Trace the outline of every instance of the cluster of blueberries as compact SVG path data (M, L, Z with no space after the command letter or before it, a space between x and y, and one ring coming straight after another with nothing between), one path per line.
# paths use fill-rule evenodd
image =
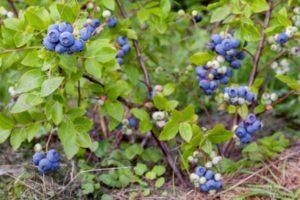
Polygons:
M241 143L243 144L247 144L251 142L252 141L252 137L255 132L260 130L262 128L262 124L260 120L258 120L254 114L249 114L247 117L247 119L239 123L239 124L235 131L236 136L239 138Z
M116 58L117 58L117 61L119 65L122 65L124 63L123 58L124 56L130 52L131 48L126 37L125 36L122 36L118 37L116 41L117 41L118 45L122 48L118 50Z
M124 134L129 136L130 135L133 133L133 129L134 129L138 128L139 122L139 120L134 117L130 117L129 119L125 119L118 125L117 130L119 130Z
M223 96L225 101L232 105L241 105L245 103L250 104L256 99L256 95L247 88L249 87L243 86L239 87L226 87L224 90Z
M231 68L236 69L240 68L241 64L240 60L243 60L246 56L244 51L239 51L239 46L240 48L241 44L240 40L233 38L232 34L227 34L223 37L219 34L213 34L211 38L211 42L207 43L208 48L214 51L219 55L223 56L228 63L229 61ZM243 45L245 46L248 44L246 43Z
M221 177L220 174L215 174L213 171L202 166L200 166L195 169L195 174L199 177L200 189L203 192L207 192L211 193L214 189L215 193L216 191L220 191L222 187L222 182L220 181Z
M278 52L280 52L281 51L283 46L287 43L289 39L293 37L297 34L298 28L294 26L289 26L287 27L286 27L285 31L275 35L276 36L271 36L268 38L268 42L272 44L271 47L272 50Z
M60 54L66 53L70 54L82 51L84 48L85 43L93 34L96 28L100 25L100 21L97 19L93 19L90 23L86 23L82 29L80 31L80 38L76 39L73 34L74 29L70 23L64 22L57 24L53 24L48 27L47 36L43 39L42 43L45 48L50 51L55 51Z
M200 66L196 67L196 72L198 77L200 89L201 87L204 91L206 95L211 95L213 91L217 89L219 84L218 81L222 84L226 84L228 83L230 78L232 75L232 70L229 68L225 66L222 67L218 69L216 68L212 68L207 65L203 66Z
M33 155L32 160L33 164L37 166L38 170L41 174L44 174L49 173L49 172L58 170L60 167L60 160L61 156L55 149L51 149L46 154L42 152L37 152Z

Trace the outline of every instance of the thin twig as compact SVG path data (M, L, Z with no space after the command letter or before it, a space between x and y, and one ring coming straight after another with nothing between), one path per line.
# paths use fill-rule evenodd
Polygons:
M261 37L255 54L253 60L253 66L251 74L249 80L248 85L251 86L253 84L257 74L258 68L259 63L262 51L264 47L264 43L266 38L265 29L268 27L271 16L272 8L272 0L268 0L268 4L269 6L267 11L266 12L264 21L261 33Z
M12 9L15 16L18 17L18 11L15 6L13 0L7 0L8 3Z
M80 107L81 103L81 88L80 81L78 81L77 87L77 91L78 95L77 102L78 107Z
M91 76L86 74L83 74L83 77L94 83L95 83L103 87L104 87L104 84L99 81Z
M199 103L202 108L205 112L205 114L210 124L211 128L214 127L214 124L211 116L207 108L200 98L195 94L193 95L195 98Z
M159 147L162 151L169 165L174 172L181 183L181 184L186 185L185 181L181 172L177 167L173 160L172 156L170 155L168 147L165 143L160 141L157 137L153 131L151 131L151 134L154 139L157 143ZM133 40L134 46L138 61L139 61L140 67L142 70L143 71L145 84L147 88L150 97L150 95L152 90L148 72L144 61L141 52L141 48L140 50L139 44L137 40ZM116 0L116 4L118 5L120 11L123 18L126 19L127 17L126 11L125 10L120 0Z
M46 150L45 148L46 152L48 152L48 149L53 135L55 131L55 130L56 129L52 128L48 137L48 139L46 145Z
M243 52L244 51L250 55L253 61L254 58L254 55L248 50L245 48L243 48Z

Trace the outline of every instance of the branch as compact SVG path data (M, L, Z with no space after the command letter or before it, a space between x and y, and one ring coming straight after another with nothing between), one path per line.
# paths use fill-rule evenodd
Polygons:
M204 109L205 113L206 116L210 124L211 128L215 127L214 126L214 124L211 116L207 108L203 102L202 103L201 99L195 94L193 95L198 102L199 102L200 106Z
M13 0L7 0L8 3L12 9L15 16L18 17L18 11L15 6Z
M163 142L160 141L152 131L151 130L151 135L157 143L164 155L169 165L174 172L177 178L178 178L181 183L185 185L185 182L181 172L177 167L172 158L169 152L168 146ZM145 84L147 88L150 97L150 95L152 90L148 72L144 61L142 56L138 41L137 40L133 40L135 50L138 61L139 61L140 67L142 70L143 71ZM122 16L125 20L127 17L127 15L125 10L120 0L116 0L116 2L118 6Z
M77 102L78 107L80 107L81 101L81 92L80 81L78 81L77 87L77 91L78 95Z
M144 61L142 56L140 48L139 43L137 40L133 40L133 42L137 58L139 62L139 63L144 75L145 84L147 88L149 94L150 94L152 90L150 81L148 72ZM122 16L125 20L127 17L127 15L125 10L120 0L116 0L116 2L118 6Z
M83 74L83 77L90 81L103 87L104 87L104 84L99 81L91 76L87 75L88 74Z
M257 74L259 61L260 61L261 54L264 47L264 43L266 38L265 29L268 27L271 15L272 9L272 0L268 0L268 3L269 7L267 11L266 12L264 21L261 34L261 38L258 45L256 52L253 59L253 66L251 74L249 80L248 85L250 86L253 84Z

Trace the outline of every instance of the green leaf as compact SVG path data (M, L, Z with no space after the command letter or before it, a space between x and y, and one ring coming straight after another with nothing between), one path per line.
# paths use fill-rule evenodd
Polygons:
M30 125L25 129L25 131L27 135L27 141L29 142L33 141L32 140L37 134L40 130L41 129L41 125L39 123L35 123Z
M280 80L282 82L288 85L288 87L289 87L295 90L300 90L300 83L297 81L285 75L277 75L276 78Z
M174 92L175 88L175 84L173 83L169 83L163 86L163 92L162 92L164 96L168 96Z
M42 97L44 97L49 95L55 91L61 84L64 79L64 77L54 77L46 80L42 83L41 92Z
M217 22L223 20L231 13L231 9L230 7L226 5L227 6L223 6L216 9L212 12L212 15L210 21L212 23Z
M165 181L166 180L162 177L158 179L157 179L155 183L155 187L158 188L162 187L164 185Z
M134 168L135 174L139 175L140 176L141 176L148 170L147 165L146 165L142 163L137 163L137 164Z
M71 121L65 121L67 122L62 122L58 129L58 136L63 146L65 152L68 159L71 159L79 150L79 148L77 144L77 132L74 126Z
M132 109L131 110L131 111L135 117L141 120L149 120L149 116L148 112L142 109L134 108Z
M251 7L253 12L257 13L262 12L267 10L269 6L267 2L265 1L267 0L254 0L252 3Z
M116 120L120 122L122 121L124 112L124 109L121 103L119 102L114 102L108 101L105 103L105 107L109 115L115 119Z
M39 94L33 93L27 93L20 95L17 101L13 107L11 111L11 113L20 113L28 110L42 103L43 101Z
M40 67L41 63L41 61L38 55L38 51L32 51L28 52L23 60L22 60L21 64L26 66L35 67Z
M22 75L17 84L16 90L18 93L22 93L27 92L40 87L42 82L43 77L41 72L42 71L38 69L34 69L26 72Z
M233 136L233 132L225 129L224 125L222 124L218 124L212 129L207 131L207 139L214 144L217 144L225 142L229 140Z
M103 65L99 62L95 61L97 60L91 59L86 59L85 64L85 68L88 73L92 75L96 78L98 79L102 79L102 71Z
M165 110L167 108L168 100L160 94L159 93L155 95L153 99L153 100L155 107L161 110Z
M266 108L266 106L262 104L260 104L254 108L254 113L257 114L264 112Z
M52 107L51 110L50 115L51 113L51 118L53 121L55 125L59 125L61 122L63 118L63 105L61 103L57 102L55 102Z
M285 27L293 25L292 24L292 23L290 19L289 20L289 16L285 7L284 7L277 13L276 17L279 23L280 24Z
M190 61L192 64L199 65L205 65L208 61L212 60L214 56L213 55L206 52L199 52L194 54L190 57Z
M177 121L169 120L167 124L165 126L159 137L159 139L164 141L165 140L170 140L174 138L177 134L179 130L179 126Z
M138 144L134 144L132 145L127 148L126 147L125 154L126 158L130 160L132 160L135 156L139 155L143 152L143 148L139 145Z
M246 119L248 115L248 108L247 104L242 104L244 105L239 106L237 110L239 115L240 115L242 119Z
M27 137L27 135L24 128L16 128L18 129L14 129L12 133L10 138L10 142L13 148L13 150L17 150L19 148L23 141L25 141Z
M179 132L182 138L187 142L189 142L191 140L192 136L193 132L192 134L192 129L190 124L186 122L183 122L179 124Z
M4 129L0 128L0 144L6 141L6 139L10 136L11 132L12 131L8 129Z
M114 1L110 0L102 0L101 2L103 6L107 8L107 9L114 10L115 9L115 5Z
M7 116L3 113L0 113L0 129L9 130L10 130L14 127L15 123L12 118L11 118Z
M76 19L80 12L80 7L77 1L67 1L66 3L62 4L57 4L57 9L59 13L62 20L65 21L70 22L68 23L73 23Z
M150 180L154 180L156 178L156 174L154 172L150 171L151 172L147 172L145 176L146 178L146 179Z
M50 20L50 16L48 12L45 8L37 7L30 7L26 10L25 14L25 18L28 24L37 29L40 30L46 29L50 23L51 19Z
M151 171L155 173L157 177L161 176L165 173L166 169L165 166L161 165L155 165Z

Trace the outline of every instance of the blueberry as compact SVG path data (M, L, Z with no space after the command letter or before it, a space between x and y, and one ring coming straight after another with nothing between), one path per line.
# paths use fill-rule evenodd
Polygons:
M86 41L92 36L92 32L86 27L85 27L81 29L80 32L80 38L85 41Z
M212 94L212 90L208 89L203 91L205 92L206 95L211 95Z
M217 89L218 85L217 81L211 81L209 85L209 89L213 90Z
M200 177L204 175L206 171L206 168L202 166L200 166L195 169L195 173Z
M124 55L124 51L122 50L118 50L117 54L117 58L118 57L122 58Z
M229 78L226 76L225 76L220 79L220 83L225 85L226 84L229 82Z
M215 181L213 180L209 180L204 184L207 186L208 190L215 189L214 186L215 188Z
M236 56L237 59L242 60L244 59L246 55L244 51L242 51L238 52L238 54Z
M53 29L51 30L49 30L47 34L47 37L50 42L55 43L59 41L59 38L60 34L57 30Z
M202 20L202 16L199 14L195 16L194 19L196 23L203 21Z
M117 126L117 130L122 130L123 126L123 124L121 123Z
M138 124L138 120L136 118L132 117L129 119L129 124L131 128L136 128Z
M247 93L246 98L247 101L252 102L255 100L255 96L252 92L248 92L250 93Z
M68 50L68 48L64 46L59 43L55 46L55 51L60 54L66 53Z
M231 46L232 48L237 49L240 45L240 40L232 38L231 40L230 38Z
M127 38L125 36L121 36L117 38L117 43L122 46L126 44L127 42Z
M252 138L250 134L246 134L244 137L240 138L241 143L246 144L251 142L252 140Z
M124 54L125 54L129 53L131 49L130 45L126 44L123 46L122 47L123 52L124 50Z
M59 26L57 24L53 24L49 26L47 31L49 32L51 30L58 30Z
M246 130L242 127L239 126L235 131L235 133L239 138L243 137L247 134Z
M107 24L109 28L114 28L115 27L117 23L117 20L114 16L113 18L111 18L107 20Z
M233 98L237 96L237 92L238 93L236 88L230 88L228 94L230 98Z
M215 51L219 54L225 56L226 55L226 51L223 46L222 44L217 44L215 47Z
M225 60L229 62L235 61L234 60L234 56L230 55L225 55Z
M281 33L277 36L276 41L277 43L282 44L286 43L288 41L288 37L286 33Z
M43 174L45 174L51 171L52 164L47 158L43 158L45 159L40 160L38 167L38 171Z
M39 165L39 162L47 156L45 154L40 152L36 152L33 156L32 159L32 163L33 161L34 165L37 165L35 166Z
M213 178L214 176L214 172L211 170L207 170L204 176L205 176L206 179L209 180Z
M218 34L213 34L211 37L212 42L216 45L219 44L221 44L222 40L222 37Z
M214 181L214 187L213 185L214 189L219 190L222 188L222 183L219 181Z
M224 50L227 51L231 49L232 48L231 41L230 39L224 39L221 44L222 44Z
M227 77L231 77L232 75L232 70L229 68L227 68L225 76L226 74Z
M79 52L83 50L84 48L85 42L83 40L79 39L80 40L75 40L74 44L71 46L69 50L71 51L69 52Z
M55 43L51 43L48 39L49 38L44 38L42 42L42 44L46 49L50 51L54 51L55 49L56 44Z
M249 114L246 120L247 123L252 124L256 121L257 118L256 117L252 112L251 114Z
M258 120L256 120L253 124L253 126L255 129L257 131L261 129L261 122Z
M58 162L59 161L61 157L59 153L54 149L52 149L48 151L47 154L47 159L51 162Z
M235 60L231 62L231 67L233 67L235 69L239 69L241 65L240 62L241 61Z
M85 26L91 34L92 35L94 34L92 33L96 30L95 29L92 25L88 24Z
M216 45L212 42L208 42L206 46L207 46L208 49L213 50L214 50L215 46Z
M117 61L119 65L123 65L124 63L123 58L119 57L118 56Z
M246 128L246 130L249 136L250 133L250 135L254 134L257 130L257 128L256 127L252 125L248 125Z
M203 192L208 192L209 190L206 184L203 184L200 186L200 190Z
M96 27L100 26L101 23L99 19L93 19L91 24L94 28L98 28Z
M58 162L51 162L51 170L54 171L58 170L60 167L60 163Z
M238 96L240 97L244 97L245 98L247 94L247 92L248 92L246 87L242 87L238 88Z
M208 80L200 80L199 85L202 89L206 90L209 89L209 85L210 85Z
M63 22L58 25L58 29L62 34L62 32L66 32L73 33L73 28L71 24L69 23Z
M226 50L226 54L232 56L236 56L238 52L236 49L231 49L227 51Z
M66 47L69 47L73 45L75 41L74 35L73 37L72 33L68 32L64 32L62 33L61 33L59 38L60 44Z

